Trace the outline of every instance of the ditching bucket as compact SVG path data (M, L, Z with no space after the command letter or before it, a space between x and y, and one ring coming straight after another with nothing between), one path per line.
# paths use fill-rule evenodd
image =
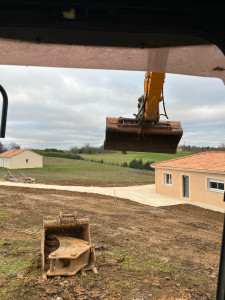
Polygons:
M60 213L59 217L54 220L49 220L43 221L43 227L41 244L42 262L42 272L43 278L47 278L47 276L64 275L74 275L80 270L84 274L86 269L87 270L91 269L94 273L97 273L96 265L96 261L94 249L91 245L89 223L89 218L77 218L77 213L71 214L64 214Z
M158 123L154 123L145 121L140 123L137 119L114 118L106 118L106 134L104 144L104 149L107 150L132 151L143 152L168 153L175 154L176 153L177 147L182 136L183 132L180 122L174 121L169 122L167 121L159 121Z

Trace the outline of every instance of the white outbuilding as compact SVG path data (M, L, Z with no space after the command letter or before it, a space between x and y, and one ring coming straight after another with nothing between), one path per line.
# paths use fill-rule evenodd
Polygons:
M43 166L43 156L36 153L30 150L26 149L12 149L0 154L0 167L11 169L15 169L34 168L42 168Z

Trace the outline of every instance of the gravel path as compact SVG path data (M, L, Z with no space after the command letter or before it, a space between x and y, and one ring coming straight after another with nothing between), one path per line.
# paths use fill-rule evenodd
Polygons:
M67 186L57 185L35 184L17 183L4 181L0 181L0 185L9 186L14 186L31 188L42 189L47 189L62 190L78 192L83 192L99 194L111 196L117 198L127 199L133 201L143 204L152 206L156 207L167 206L182 204L190 204L215 211L224 212L224 209L209 205L198 202L194 202L156 193L154 184L143 185L137 186L115 187L108 187L86 186Z

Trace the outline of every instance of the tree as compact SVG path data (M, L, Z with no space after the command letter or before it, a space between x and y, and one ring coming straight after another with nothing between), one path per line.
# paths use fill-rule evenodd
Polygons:
M20 149L20 145L17 144L13 142L10 144L10 149Z
M218 148L219 148L220 151L224 151L225 149L225 144L223 143L221 143Z
M69 152L77 154L78 152L79 154L79 148L75 146L73 147L71 147Z
M43 150L46 152L53 152L64 153L64 151L59 149L53 148L47 148Z
M3 153L7 151L7 149L0 141L0 153Z
M138 161L136 159L132 160L129 164L129 167L132 168L138 168Z

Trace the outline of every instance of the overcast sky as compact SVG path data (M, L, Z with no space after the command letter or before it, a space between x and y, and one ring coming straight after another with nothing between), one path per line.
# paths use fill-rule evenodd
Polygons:
M72 146L82 146L86 143L95 146L103 145L105 130L105 120L107 116L114 117L132 117L137 111L137 99L143 92L144 72L72 69L8 66L0 66L1 79L0 84L6 89L9 100L9 106L6 139L1 140L3 144L8 145L12 142L20 144L22 148L53 148L68 149ZM164 94L167 112L170 119L176 121L180 119L184 132L181 144L204 146L217 146L225 142L225 88L222 81L218 79L167 74L164 87Z

